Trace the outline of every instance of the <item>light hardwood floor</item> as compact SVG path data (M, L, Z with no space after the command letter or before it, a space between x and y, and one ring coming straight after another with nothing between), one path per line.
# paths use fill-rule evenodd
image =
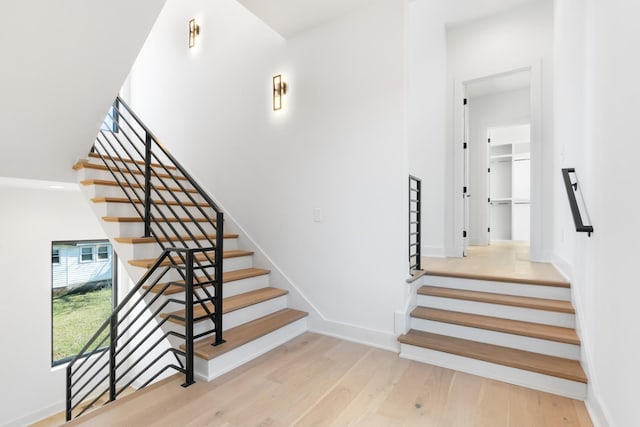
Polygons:
M174 377L72 422L71 425L86 426L343 426L351 425L372 426L489 426L493 427L510 426L524 427L591 426L590 419L582 402L399 358L395 353L312 333L305 334L210 383L200 381L188 388L179 387L183 379Z
M463 258L446 258L422 257L422 267L428 274L459 275L471 278L489 279L493 278L512 279L566 283L566 279L558 272L552 264L529 261L529 244L524 242L499 241L487 246L469 246L468 251L468 256Z

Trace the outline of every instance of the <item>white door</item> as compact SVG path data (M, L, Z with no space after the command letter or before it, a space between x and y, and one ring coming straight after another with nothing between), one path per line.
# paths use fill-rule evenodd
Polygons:
M464 215L463 216L463 256L467 256L467 251L469 243L469 196L470 198L469 189L469 121L468 117L469 107L467 98L465 97L463 102L464 104L463 121L464 125L463 138L464 165L463 170L463 193L462 191Z

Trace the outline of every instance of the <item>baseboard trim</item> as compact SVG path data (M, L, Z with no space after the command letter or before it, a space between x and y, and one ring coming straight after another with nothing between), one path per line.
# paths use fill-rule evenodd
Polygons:
M19 427L32 424L45 419L66 410L65 409L65 401L61 401L51 405L37 411L31 413L25 416L14 419L3 425L3 427Z

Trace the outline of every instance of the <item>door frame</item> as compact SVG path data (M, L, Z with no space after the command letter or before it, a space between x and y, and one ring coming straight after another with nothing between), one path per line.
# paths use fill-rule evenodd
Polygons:
M542 59L509 68L496 70L492 72L468 76L454 80L453 119L452 157L453 169L450 191L453 209L450 234L453 247L447 249L447 256L459 257L463 255L465 246L463 234L464 226L464 204L463 199L460 195L464 186L464 107L464 99L466 95L466 84L470 83L475 80L483 79L521 71L530 71L530 85L531 157L531 226L530 257L531 261L545 261L545 254L542 229L543 213L543 176L542 102Z

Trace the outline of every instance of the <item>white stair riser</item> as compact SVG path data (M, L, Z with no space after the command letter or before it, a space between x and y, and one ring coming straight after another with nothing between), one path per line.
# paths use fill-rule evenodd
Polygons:
M161 214L168 218L174 217L187 218L191 215L195 218L198 218L206 216L213 219L217 218L212 208L189 206L185 208L178 206L163 206L159 205L158 208L152 207L152 216L161 217ZM144 212L144 205L140 204L133 205L130 203L99 202L95 204L95 210L101 218L102 216L125 217L134 217L140 215L136 208L142 213Z
M111 172L102 170L83 168L78 171L78 176L79 180L96 179L113 181L115 180ZM152 175L151 180L152 184L158 186L179 187L180 185L185 188L185 189L192 188L188 181L184 180L179 180L179 185L172 178L161 178ZM124 183L128 182L131 184L144 185L144 175L134 174L136 175L127 174L126 178L121 176L117 171L116 174L118 180Z
M269 274L230 282L228 282L223 284L223 297L229 297L256 290L269 286ZM160 296L157 301L157 304L161 304L165 302L165 299L184 301L184 291L166 296ZM177 302L179 303L170 302L164 311L168 312L180 310L184 308L184 304ZM205 299L206 295L202 289L195 289L195 292L201 297ZM215 294L213 287L210 286L205 288L211 296ZM149 302L156 294L154 293L149 293L145 299Z
M215 228L210 223L199 223L195 224L190 222L182 224L175 222L169 224L164 222L157 225L152 226L160 235L164 235L160 230L165 230L166 234L171 236L177 233L181 235L190 233L197 234L216 234ZM103 227L106 233L110 236L140 236L144 235L144 222L107 222L103 220Z
M80 185L83 192L87 195L88 199L104 197L126 197L125 194L120 187L104 185ZM189 195L181 193L174 193L177 194L178 199L185 202L191 201L192 197L196 203L202 203L203 201L201 196L192 193ZM160 191L154 195L154 198L159 198L158 193L162 194L165 199L170 201L173 197L169 191ZM143 190L141 189L132 189L127 192L131 198L135 195L140 195L142 198Z
M572 314L517 307L479 302L422 295L418 295L417 304L420 306L480 315L552 325L571 328L575 328L575 316Z
M210 381L248 362L273 349L289 341L307 330L307 318L305 317L287 325L275 331L261 337L242 346L223 354L209 361L195 357L195 371L197 376L206 381Z
M580 360L580 347L576 345L506 333L499 332L483 329L464 326L416 318L411 318L411 328L442 335L506 347L514 348L527 351L576 360Z
M430 286L475 291L529 297L551 299L567 301L571 301L571 292L569 288L513 283L465 279L427 275L423 277L423 284Z
M401 344L400 357L463 372L534 389L580 400L585 400L587 392L587 385L583 383L505 366L420 347L405 344Z
M144 259L156 257L161 254L162 250L157 243L139 244L120 243L117 248L117 252L121 259ZM237 249L237 239L231 238L224 240L224 250L233 250ZM165 245L170 246L182 246L182 242L166 242ZM198 241L201 247L209 247L210 243L207 241ZM192 241L187 241L187 247L197 247L198 245Z
M227 330L240 325L270 314L283 309L287 308L287 294L283 296L252 305L223 315L223 330ZM211 320L203 320L194 324L194 336L208 331L213 328ZM181 334L184 334L184 326L171 322L167 322L163 327L167 330L171 330ZM184 309L183 305L180 309Z

